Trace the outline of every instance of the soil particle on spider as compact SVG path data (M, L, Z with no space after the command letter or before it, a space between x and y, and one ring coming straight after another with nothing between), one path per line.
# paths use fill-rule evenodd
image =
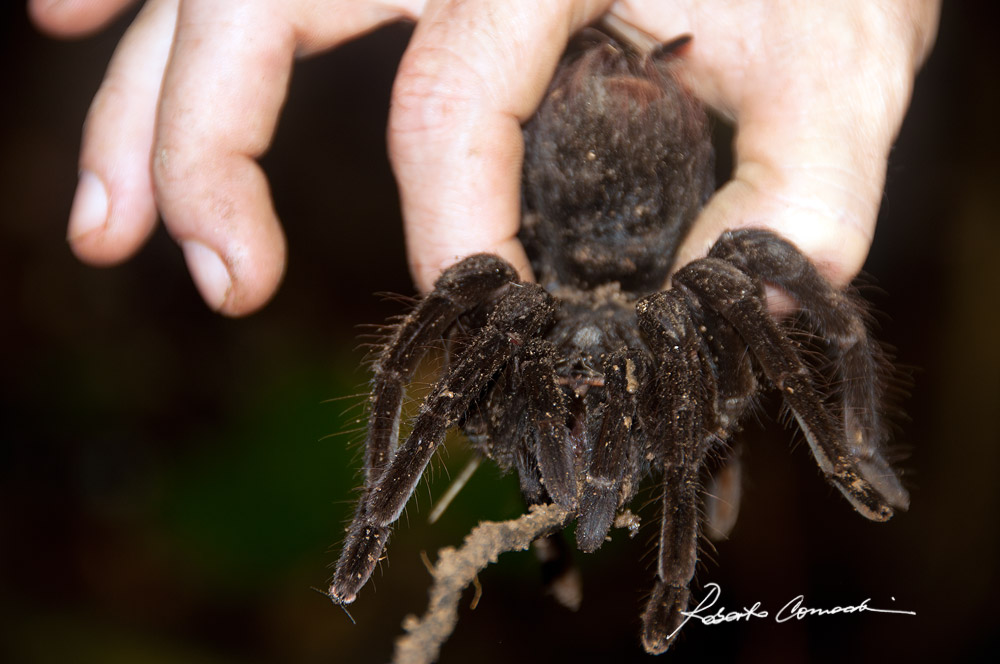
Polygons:
M797 423L824 475L864 517L881 522L908 505L908 496L886 458L884 417L887 362L879 344L867 333L865 310L855 295L833 288L794 246L766 230L748 229L724 233L705 258L681 267L664 290L679 245L714 186L712 150L704 110L682 89L674 74L685 40L643 55L632 52L607 38L591 36L588 43L565 57L540 108L525 128L522 238L539 283L521 283L512 267L494 255L472 255L446 270L428 295L395 326L375 361L365 455L365 483L328 594L337 604L353 603L385 549L391 529L447 430L460 427L478 452L517 474L528 505L553 505L575 518L577 547L588 553L600 549L616 519L621 522L643 478L651 474L663 499L655 576L642 617L642 642L649 653L662 653L670 646L687 607L701 530L718 533L733 524L702 523L704 487L723 474L731 494L738 495L738 472L731 472L732 438L760 392L777 392ZM439 381L424 400L405 441L398 441L401 403L424 349L442 338L450 348ZM777 323L766 311L765 283L783 289L800 304L796 318Z

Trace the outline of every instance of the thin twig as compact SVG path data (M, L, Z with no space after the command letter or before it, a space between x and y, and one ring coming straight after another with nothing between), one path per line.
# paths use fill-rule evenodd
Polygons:
M466 538L461 548L446 547L439 551L438 560L432 571L433 582L427 611L421 619L409 614L402 624L406 634L397 639L393 663L398 664L429 664L436 661L441 646L452 633L457 623L457 608L463 591L488 564L495 562L502 552L526 550L535 539L560 529L569 523L574 514L554 504L533 507L529 512L516 519L502 522L484 522L475 527Z
M432 524L436 522L471 477L482 461L482 456L476 455L468 463L438 502L428 517L428 523Z

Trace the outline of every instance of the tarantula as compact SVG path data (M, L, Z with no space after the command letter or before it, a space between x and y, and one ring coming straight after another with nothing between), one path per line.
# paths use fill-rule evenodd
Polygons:
M821 470L865 518L884 522L909 499L883 453L885 357L866 329L864 310L854 297L831 286L792 244L763 229L724 233L706 257L678 269L664 290L679 244L713 188L713 157L705 112L679 85L675 72L683 40L644 56L629 51L608 38L565 57L541 106L524 128L522 239L539 283L523 283L505 260L489 254L471 255L445 271L430 292L394 329L375 359L365 457L365 483L328 595L339 604L352 603L384 551L390 531L449 427L461 427L477 450L505 469L516 468L528 504L554 502L576 514L576 545L585 552L597 550L647 474L659 475L663 508L655 585L642 616L642 641L648 653L664 653L682 621L697 560L701 488L708 459L728 453L727 442L762 390L777 391L804 435ZM403 394L427 346L443 338L449 351L441 377L422 404L404 443L397 445ZM799 317L779 324L767 312L765 283L785 290L801 305Z

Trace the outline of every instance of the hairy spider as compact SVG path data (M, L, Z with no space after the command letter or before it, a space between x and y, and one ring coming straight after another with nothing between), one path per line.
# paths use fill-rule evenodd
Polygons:
M724 233L706 257L680 268L664 290L679 245L713 187L713 159L704 110L681 88L674 73L685 38L645 56L632 53L606 38L565 57L538 112L524 128L523 239L539 284L521 282L511 266L495 255L472 255L446 270L429 293L394 329L375 359L365 457L365 485L328 593L336 603L352 603L381 556L391 530L448 428L460 426L476 449L505 469L516 468L528 503L554 502L576 514L576 545L585 552L597 550L647 474L657 475L662 492L662 514L655 585L644 611L642 641L649 653L665 652L682 620L697 559L700 506L708 459L729 453L727 442L762 390L778 391L804 435L821 470L865 518L884 522L909 499L883 453L885 357L866 329L864 310L854 297L831 286L792 244L763 229ZM440 379L423 402L405 442L397 446L403 394L427 345L443 338L450 352ZM778 323L768 313L764 284L780 287L798 301L802 312L794 320Z

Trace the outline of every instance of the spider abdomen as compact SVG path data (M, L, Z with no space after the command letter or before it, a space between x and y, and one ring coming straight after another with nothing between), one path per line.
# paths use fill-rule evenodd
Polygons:
M616 44L607 42L563 63L535 116L524 128L525 152L522 189L524 210L521 236L541 284L591 288L614 281L630 292L651 292L662 286L673 263L678 246L714 186L712 149L704 111L679 84L673 71L677 58L673 52L656 56L631 54Z

